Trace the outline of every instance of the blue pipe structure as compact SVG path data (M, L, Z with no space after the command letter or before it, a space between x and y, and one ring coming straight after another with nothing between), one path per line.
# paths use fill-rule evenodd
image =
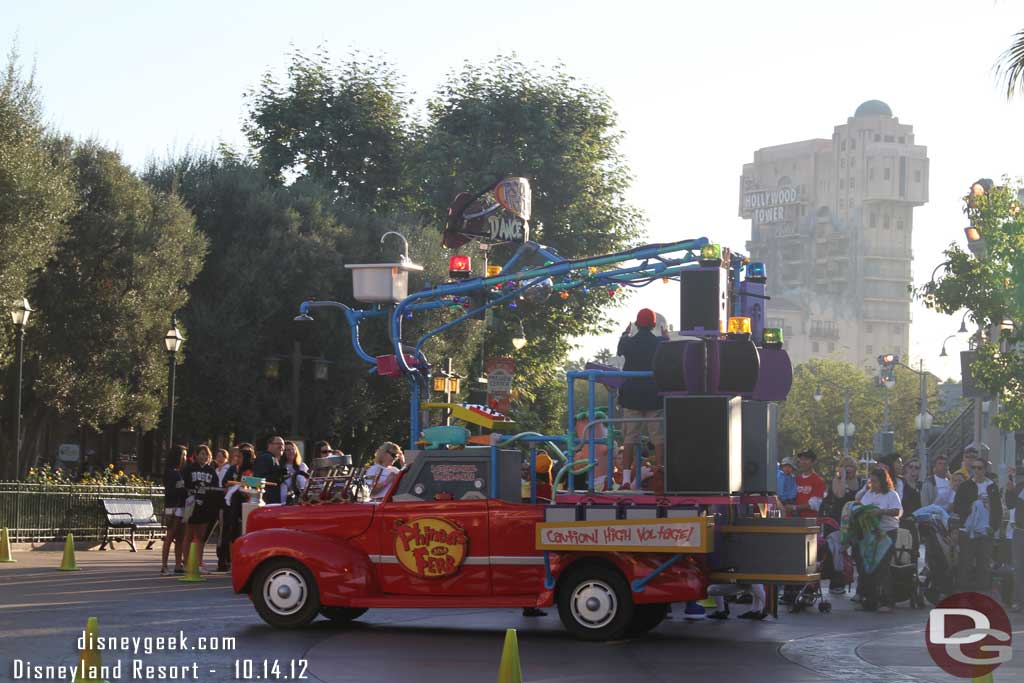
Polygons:
M365 310L357 310L336 301L306 301L300 305L300 320L308 316L310 311L321 307L341 310L350 329L352 343L357 356L366 363L376 366L376 357L363 348L359 334L359 325L364 319L386 318L389 339L398 369L411 381L410 444L416 443L420 430L420 382L429 376L429 365L422 351L424 344L432 338L488 309L514 299L530 288L551 279L554 293L592 286L616 288L625 286L642 287L660 278L675 278L684 270L699 262L701 248L710 242L704 237L669 243L646 245L608 255L567 260L551 249L535 242L525 242L506 263L498 275L439 284L409 295L389 310L378 306ZM459 296L500 287L502 293L421 336L412 348L402 345L402 320L409 313L462 305ZM612 377L651 376L651 373L586 371L568 374L570 422L575 413L574 379L588 380L588 415L592 422L596 413L594 380L599 376ZM747 259L734 252L728 265L731 279L737 283ZM596 439L589 439L588 464L588 489L594 489L593 467L596 463ZM569 455L574 451L574 425L570 424L566 441ZM529 259L544 259L544 266L532 268L522 266ZM633 264L602 271L599 267L629 261ZM411 367L406 358L407 352L417 360L417 367ZM738 310L739 303L733 301L731 310Z

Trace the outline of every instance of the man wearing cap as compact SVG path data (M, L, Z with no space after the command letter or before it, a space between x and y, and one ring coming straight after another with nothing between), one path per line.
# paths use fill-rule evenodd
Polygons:
M619 402L622 408L622 418L629 420L657 418L657 421L628 421L624 423L624 437L625 451L623 461L623 486L628 487L632 481L632 468L634 453L642 435L648 435L655 448L656 469L660 471L664 464L663 454L664 434L661 405L653 377L645 378L631 378L626 380L619 392ZM655 335L656 315L651 309L645 308L638 311L635 323L638 331L635 336L629 337L631 325L627 328L618 342L617 355L624 357L623 371L652 371L653 360L658 344L666 338Z
M796 478L797 494L793 505L786 506L787 510L792 514L803 517L816 517L827 488L825 481L813 470L817 457L813 450L808 449L797 454L797 459L799 472Z
M787 457L782 460L777 472L777 485L776 492L780 502L784 506L791 505L795 503L797 492L796 480L794 474L796 464L794 458Z

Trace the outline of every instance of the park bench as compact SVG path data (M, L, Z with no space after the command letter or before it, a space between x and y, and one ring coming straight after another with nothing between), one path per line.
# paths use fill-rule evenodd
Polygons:
M129 534L128 542L132 552L137 552L135 541L135 535L137 531L143 532L164 531L164 525L155 515L152 501L148 499L100 499L105 515L105 525L100 550L105 550L108 544L113 548L116 539L111 536L111 530L128 530ZM151 535L146 550L150 549L159 538Z

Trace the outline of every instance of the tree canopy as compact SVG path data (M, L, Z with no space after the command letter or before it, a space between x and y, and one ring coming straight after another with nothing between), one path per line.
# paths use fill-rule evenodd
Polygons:
M16 52L12 50L0 78L0 254L0 300L6 308L15 300L26 297L39 272L55 252L67 229L66 220L76 205L70 169L65 159L54 158L47 147L40 94L32 77L24 75ZM9 324L0 327L0 367L5 366L12 358L13 334Z
M39 330L34 334L32 347L39 358L39 374L35 385L38 396L58 411L96 429L119 421L147 430L155 427L165 401L167 371L162 339L173 313L188 301L188 286L200 271L206 247L205 239L195 230L193 217L176 198L152 190L121 162L118 154L93 143L78 143L65 139L52 143L54 158L72 168L79 208L70 218L67 235L41 274L31 298L38 306Z
M884 403L888 392L891 426L895 434L897 451L905 456L915 453L917 437L914 420L919 411L920 395L919 375L905 368L897 368L895 386L887 390L856 366L839 361L814 359L795 367L792 389L786 401L780 404L779 419L779 454L786 456L811 447L822 458L821 466L830 468L841 449L843 440L837 428L844 418L844 393L850 395L850 420L855 426L849 449L851 455L859 460L864 454L872 451L874 433L882 428L884 421ZM929 405L936 413L937 380L928 374L926 389ZM820 388L821 400L813 398Z
M923 286L917 293L929 307L948 314L967 308L971 317L984 331L977 349L978 356L971 366L971 373L987 395L999 398L1000 408L994 420L1002 430L1012 431L1024 428L1024 350L1021 346L1021 326L1024 322L1024 219L1022 215L1021 185L1007 180L1001 185L991 185L989 181L976 183L964 198L964 210L979 239L975 244L976 255L965 251L955 242L945 249L945 271L942 277Z

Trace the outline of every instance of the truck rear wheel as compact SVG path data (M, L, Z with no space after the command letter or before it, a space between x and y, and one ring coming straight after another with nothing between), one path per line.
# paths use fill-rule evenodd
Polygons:
M280 628L297 628L310 623L315 617L320 609L318 588L311 572L301 562L288 558L278 558L267 561L259 567L252 582L251 595L257 611L263 620L273 626Z
M634 609L634 615L627 628L628 635L641 635L646 633L655 628L667 617L669 605L666 603L658 603L654 604L648 604L636 605Z
M634 607L629 586L624 577L618 571L603 565L590 563L573 570L560 582L558 601L559 614L565 628L577 638L592 641L614 640L623 636L634 616Z

